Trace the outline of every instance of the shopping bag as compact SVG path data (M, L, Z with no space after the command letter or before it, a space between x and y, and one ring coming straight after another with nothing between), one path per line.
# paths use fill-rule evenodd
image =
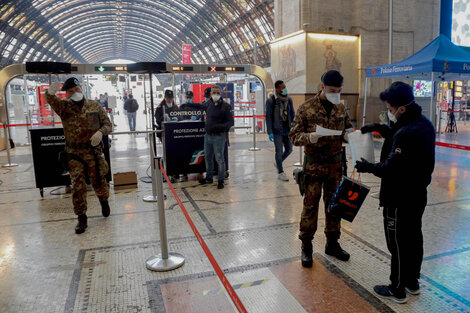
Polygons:
M348 139L351 155L352 160L352 164L356 164L356 160L361 160L362 157L369 162L375 163L374 149L373 138L372 133L361 134L361 131L356 131L348 134Z
M360 181L360 173L358 176L358 180L354 180L354 170L351 178L344 176L333 197L328 208L328 212L333 214L346 220L352 222L356 216L370 190L370 188L364 185Z

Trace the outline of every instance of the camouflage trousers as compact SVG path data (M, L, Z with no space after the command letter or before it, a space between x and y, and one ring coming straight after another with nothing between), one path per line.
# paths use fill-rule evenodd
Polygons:
M304 240L312 240L317 230L319 205L323 189L323 199L325 211L325 227L324 231L328 239L339 239L340 235L340 218L332 214L328 213L327 209L332 198L339 184L342 177L342 163L332 163L330 164L309 164L306 172L311 175L304 195L303 210L301 215L299 239Z
M102 153L98 153L99 172L99 176L97 176L96 168L95 155L91 152L84 153L73 153L74 155L82 160L86 163L87 167L79 161L69 157L68 164L68 168L72 181L73 197L72 195L74 210L75 214L79 215L81 214L85 214L87 210L87 187L85 171L87 170L87 173L94 190L99 200L107 200L109 197L109 188L105 177L109 170L109 167Z

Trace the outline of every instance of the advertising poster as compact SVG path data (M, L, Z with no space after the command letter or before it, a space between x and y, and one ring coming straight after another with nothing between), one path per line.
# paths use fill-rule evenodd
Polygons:
M357 93L359 89L359 70L360 66L359 59L359 38L355 36L332 35L326 34L309 33L307 40L308 45L307 52L308 75L307 79L308 83L307 88L307 92L314 93L318 91L321 87L321 78L322 74L330 70L336 70L340 72L344 78L344 83L342 93Z
M287 88L291 94L301 94L306 93L306 36L305 32L300 34L277 41L271 44L271 55L272 75L273 81L282 80L286 83Z
M182 48L182 64L191 64L191 49L192 49L191 45L184 44Z
M292 36L287 36L271 43L271 60L273 81L282 80L285 82L290 94L296 94L315 93L321 88L321 78L322 74L330 70L338 70L343 75L344 79L343 93L358 93L359 87L359 70L360 66L359 55L359 38L355 36L338 35L330 34L308 33L303 32Z

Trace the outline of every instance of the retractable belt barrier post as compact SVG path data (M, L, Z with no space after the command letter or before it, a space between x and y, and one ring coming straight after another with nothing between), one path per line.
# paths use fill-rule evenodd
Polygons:
M252 119L253 127L253 147L249 148L249 151L258 151L262 149L256 147L256 120L255 109L253 109Z
M15 167L19 164L11 163L10 148L10 144L9 131L6 122L3 126L5 135L6 145L7 158L8 162L7 164L2 165L2 167Z
M111 122L114 128L115 123L114 125L114 114L113 116L112 112L108 112L110 117ZM113 140L117 140L117 138L114 138L114 136L112 133L111 138Z
M157 193L157 188L156 184L157 176L157 169L155 165L154 159L156 155L156 151L154 151L154 135L151 133L148 134L149 138L148 137L149 141L150 159L151 165L152 191L152 195L145 196L142 201L149 202L157 202L158 198Z
M441 132L441 118L442 120L441 112L441 108L439 108L438 111L438 128L437 130L440 135Z
M168 253L168 246L166 228L166 224L164 208L163 189L162 166L160 161L162 157L155 157L153 160L153 167L158 169L156 172L156 177L158 196L158 207L160 238L161 250L161 254L152 256L146 260L146 268L150 270L157 271L169 271L177 268L183 265L185 261L184 257L180 254L176 253Z

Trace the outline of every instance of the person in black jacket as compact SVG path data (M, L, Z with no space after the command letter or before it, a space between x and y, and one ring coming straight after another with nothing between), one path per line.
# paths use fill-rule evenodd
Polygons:
M132 94L129 94L128 98L125 102L124 106L124 110L126 110L130 129L130 131L135 131L136 125L136 113L139 107L138 103L136 99L134 99Z
M181 114L180 115L180 120L188 120L186 119L195 120L202 120L204 119L205 105L193 101L194 95L193 91L186 91L185 94L185 103L181 104L179 108Z
M275 81L275 94L268 98L266 102L266 121L267 131L269 135L269 140L274 142L275 148L275 159L278 172L278 179L285 181L289 180L283 170L282 162L292 153L292 144L288 137L293 120L295 116L292 99L287 94L287 89L285 84L282 80Z
M381 178L380 204L384 207L384 227L387 246L392 256L391 265L390 285L379 285L374 287L374 291L377 296L391 299L398 303L405 303L407 299L406 292L415 295L420 293L419 282L423 253L422 217L427 201L427 187L431 182L431 178L435 163L435 130L431 122L423 116L421 107L414 102L413 90L411 86L402 82L395 82L381 94L381 99L385 101L390 112L391 121L396 123L391 129L391 144L381 151L387 153L387 157L375 164L363 160L355 162L358 172L372 173Z
M173 120L177 121L179 119L176 116L170 117L171 113L175 111L178 111L178 107L174 101L174 94L172 90L165 90L164 96L164 100L160 103L156 109L155 116L156 123L157 125L157 129L162 129L162 122L165 121ZM162 138L162 134L158 132L157 136L161 139Z
M204 148L206 168L206 178L200 180L200 184L213 183L214 154L218 165L218 189L224 188L225 168L224 151L227 138L227 133L234 124L233 114L231 106L221 99L221 87L216 85L211 90L211 100L207 102L205 127L206 133L204 139Z

